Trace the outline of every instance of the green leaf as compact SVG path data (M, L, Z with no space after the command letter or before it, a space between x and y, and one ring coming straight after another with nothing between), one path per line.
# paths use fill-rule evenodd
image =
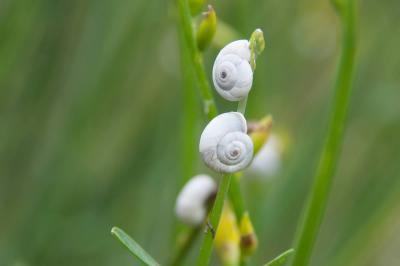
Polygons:
M153 259L145 250L128 235L121 229L117 227L113 227L111 231L111 234L115 237L134 255L141 261L146 265L151 266L159 266L160 264Z
M277 266L282 265L287 261L288 257L294 253L294 249L289 249L278 256L263 266Z

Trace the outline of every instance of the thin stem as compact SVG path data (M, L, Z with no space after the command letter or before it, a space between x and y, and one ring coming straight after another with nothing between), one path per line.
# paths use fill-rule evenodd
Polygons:
M190 56L191 62L193 66L199 85L200 92L203 100L204 110L207 116L210 120L217 115L217 110L210 85L209 84L204 68L201 54L197 47L193 32L192 23L192 19L190 13L189 6L187 0L178 0L178 6L180 21L184 37Z
M237 111L243 114L244 116L245 112L248 98L247 95L243 100L239 101Z
M231 179L231 175L226 174L222 177L213 207L210 213L209 222L212 228L208 228L202 243L199 257L197 262L197 266L207 266L211 255L214 237L215 232L217 232L218 226L222 211L225 199L229 189Z
M182 264L188 253L190 249L191 249L197 238L200 234L201 230L200 226L195 228L190 228L190 232L186 232L187 234L185 238L177 250L177 251L173 257L168 265L173 266L177 266L182 265Z
M240 189L240 182L241 173L235 173L233 176L231 181L231 185L229 191L229 198L232 204L234 212L238 222L240 222L243 214L244 214L245 210L243 199Z
M194 174L197 156L197 149L195 149L197 136L196 127L198 120L198 111L196 106L197 102L197 97L195 89L195 77L188 50L184 37L182 28L178 26L180 50L181 50L180 66L182 74L182 80L183 110L181 126L182 134L181 132L182 145L181 156L180 160L182 161L181 178L179 181L179 187L182 187L188 180ZM175 221L173 223L174 228L171 232L170 238L172 243L179 243L175 245L175 250L171 252L172 254L168 265L177 266L181 264L193 244L192 234L196 231L198 236L200 228L190 228L190 232L183 230L183 226ZM185 234L185 239L180 242L182 234Z
M329 126L327 138L321 155L312 190L305 213L303 222L299 228L295 256L291 265L300 266L307 265L311 256L314 244L317 237L325 210L328 196L337 162L342 141L345 121L350 97L352 79L354 70L355 46L355 25L354 0L345 0L335 3L341 17L342 27L342 49L335 88L336 93Z
M245 209L242 196L240 189L240 184L239 180L241 175L241 173L236 173L233 178L231 188L229 191L230 200L231 200L237 221L240 223L244 212L245 212ZM243 100L239 101L237 109L237 111L245 115L245 112L247 104L248 97L246 96ZM240 258L240 266L246 266L248 261L246 257L244 257L241 251ZM253 57L253 51L251 54L252 54ZM254 67L253 70L254 72Z
M185 42L182 29L179 30L180 35L179 36L181 52L181 68L183 79L183 105L182 138L183 142L182 153L182 181L181 185L187 182L189 178L193 175L197 156L197 151L194 147L196 146L196 125L198 120L197 116L198 114L196 106L197 100L196 101L197 96L195 92L194 83L195 85L195 79L188 49Z
M232 203L236 218L239 223L245 210L245 209L242 196L240 189L240 182L241 173L239 172L234 174L232 181L231 187L229 191L229 196ZM237 109L237 111L245 115L245 113L248 97L246 96L243 100L239 101Z

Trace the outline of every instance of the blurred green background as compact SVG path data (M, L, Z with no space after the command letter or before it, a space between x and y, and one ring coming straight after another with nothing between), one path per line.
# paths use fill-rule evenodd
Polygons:
M177 13L174 2L150 0L0 0L0 265L26 266L55 265L139 265L109 234L113 224L122 227L159 261L165 262L173 249L172 236L176 222L173 209L175 198L183 181L188 175L207 171L197 156L198 137L205 123L199 99L189 102L183 86L180 65L180 46L177 31ZM237 30L240 38L248 38L256 27L264 29L267 47L258 60L253 89L249 99L247 117L255 120L270 112L274 118L274 132L281 132L287 143L280 170L274 177L242 180L246 197L260 241L260 247L251 264L259 265L290 247L302 207L311 183L325 133L339 48L338 19L328 1L285 1L277 0L255 1L211 1L220 19ZM378 1L364 0L359 2L357 65L349 117L342 152L327 211L311 265L400 265L400 103L400 3L395 0ZM209 79L213 61L219 48L213 46L204 56ZM226 111L235 107L217 99L220 109ZM184 119L193 122L189 135ZM197 247L191 254L192 259L197 255Z

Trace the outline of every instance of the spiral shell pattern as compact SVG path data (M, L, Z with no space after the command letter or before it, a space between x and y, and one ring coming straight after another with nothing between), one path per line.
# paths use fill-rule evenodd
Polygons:
M239 101L245 98L248 94L251 88L253 80L253 72L249 62L250 60L250 53L249 42L246 40L238 40L226 45L219 53L214 63L213 70L213 83L218 93L225 99L231 101Z
M216 117L207 125L202 134L200 140L199 149L205 164L216 172L225 173L232 173L240 171L247 167L251 161L253 156L253 144L251 139L247 134L247 126L246 121L242 114L237 112L231 112L227 113L224 113Z

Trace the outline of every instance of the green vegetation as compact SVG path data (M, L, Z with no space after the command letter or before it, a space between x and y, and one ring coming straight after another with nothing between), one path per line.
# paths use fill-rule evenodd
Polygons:
M220 45L232 41L231 36L247 39L256 27L262 29L267 43L265 50L258 57L253 87L247 102L246 117L251 120L270 114L275 118L272 132L280 137L282 148L281 167L274 175L266 177L245 173L235 189L245 196L245 206L249 211L258 239L258 248L248 265L262 265L293 244L303 208L309 197L331 115L334 76L342 48L341 22L330 2L288 1L211 1L217 16L216 40L201 57L191 57L190 49L196 49L196 42L182 48L183 34L178 28L179 14L175 1L143 0L90 1L68 0L2 0L0 4L0 227L0 265L83 265L135 265L139 263L114 240L109 232L113 225L121 227L163 266L174 253L173 236L183 227L176 220L173 210L176 196L184 180L197 173L211 173L198 158L198 138L206 120L218 113L204 87L211 85L211 68ZM400 5L396 0L381 1L359 1L357 13L357 56L351 101L335 174L331 176L329 200L323 199L326 211L322 219L319 212L310 218L322 226L311 242L314 246L312 252L300 252L297 247L288 260L306 254L306 265L395 265L399 243L400 193L399 169L400 151L400 110L397 103L400 98L398 12ZM199 254L201 237L193 237L193 244L182 265L194 264ZM237 109L236 105L222 100L216 95L216 105L221 112ZM210 265L219 265L217 260L211 256ZM193 65L191 69L181 68L181 63Z

